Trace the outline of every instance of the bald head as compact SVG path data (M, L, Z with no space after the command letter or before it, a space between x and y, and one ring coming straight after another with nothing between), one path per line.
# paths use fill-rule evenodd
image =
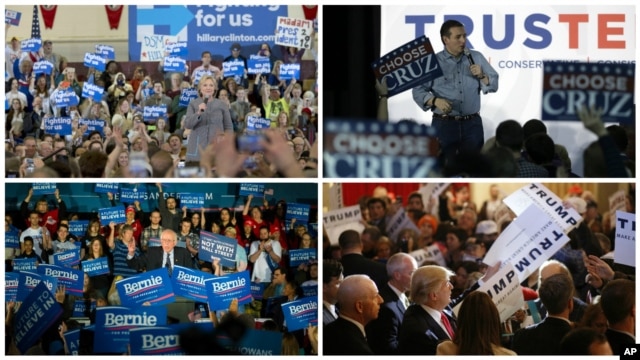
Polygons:
M552 276L558 274L563 274L567 275L571 280L572 278L571 273L567 267L562 263L556 260L548 260L541 265L539 269L539 273L538 286L539 286L543 283L545 279L547 279Z
M384 302L378 293L377 285L366 275L358 275L347 276L343 281L338 290L337 297L340 308L341 314L357 321L364 325L377 318L380 305Z

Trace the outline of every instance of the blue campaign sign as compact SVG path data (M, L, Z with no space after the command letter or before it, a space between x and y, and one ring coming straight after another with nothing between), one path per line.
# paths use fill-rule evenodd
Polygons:
M269 283L259 283L253 282L250 284L251 288L251 294L254 300L262 300L264 291Z
M232 61L227 61L222 63L224 76L225 78L227 77L236 76L240 76L244 75L245 66L243 61L241 60L230 60Z
M253 195L255 197L263 197L264 195L265 188L265 184L247 183L241 183L238 195L245 196L249 195Z
M309 285L301 286L301 289L302 287L304 297L317 297L318 295L318 286L317 284L315 285Z
M52 117L44 120L45 126L45 134L58 134L61 136L68 135L72 135L72 119L69 117Z
M232 351L237 352L245 356L274 356L281 355L283 333L278 331L269 331L253 329L248 329L237 344L232 343L232 339L228 336L217 335L216 340L219 344Z
M150 238L148 243L148 247L159 247L161 246L161 242L159 238Z
M74 303L73 316L76 317L88 317L91 312L96 308L96 300L82 299L80 300L76 300Z
M55 183L32 183L33 195L41 195L54 194L57 188L57 184Z
M43 275L36 273L21 271L20 273L18 290L17 297L17 301L23 301L33 292L37 285L43 282L50 291L53 296L57 288L57 279L52 277Z
M179 101L179 106L182 106L187 107L191 100L196 99L198 96L198 90L194 88L192 88L182 89Z
M280 67L280 79L283 80L300 79L300 65L301 64L298 63L294 64L281 64Z
M123 205L112 207L106 208L102 208L98 210L99 217L100 221L104 224L108 224L112 221L116 223L116 224L125 223L126 221L125 209Z
M99 44L95 46L95 54L107 60L115 60L115 50L113 46L107 45L103 45Z
M35 272L37 269L36 258L17 258L13 260L13 271L18 272Z
M377 177L388 178L421 178L430 177L438 155L437 147L433 145L437 142L434 128L426 125L406 122L394 123L382 123L371 121L348 121L344 119L327 119L324 124L323 169L325 177L333 177L346 178L350 177L367 178Z
M23 51L27 51L36 52L41 48L42 44L42 40L39 38L32 38L21 41L21 50Z
M229 47L240 39L243 54L257 53L262 42L267 42L273 45L275 40L274 30L278 16L288 16L288 7L278 5L250 6L215 5L159 5L129 6L128 10L129 18L129 51L130 61L140 61L143 44L147 44L151 41L157 41L157 35L164 35L171 38L177 38L189 44L189 53L185 59L191 61L199 61L202 51L209 51L213 54L230 54Z
M142 94L144 99L146 99L150 97L151 95L155 94L155 91L151 88L146 88L142 90Z
M588 107L591 103L597 108L602 108L601 120L605 122L616 122L630 124L635 124L634 94L635 64L625 63L611 63L548 61L543 61L544 70L543 83L542 120L552 120L579 121L578 112L583 105Z
M176 328L168 327L138 327L129 330L131 355L186 355L180 344L180 335Z
M79 99L75 92L71 88L67 88L67 90L63 91L59 91L55 93L54 99L55 105L58 108L66 107L71 106L75 106L79 104Z
M183 42L170 43L165 45L165 50L169 55L184 58L188 55L188 46L187 42L181 41ZM166 67L165 70L166 72Z
M249 271L240 272L214 278L206 282L209 308L212 310L222 310L227 309L234 298L238 300L238 304L241 305L251 302L252 298L251 293Z
M287 326L289 332L301 329L307 328L309 324L313 324L317 325L317 321L318 301L317 297L312 297L310 298L305 298L281 304Z
M194 85L198 85L200 80L203 76L211 75L212 76L214 75L212 71L200 69L196 71L195 71L193 75L193 83Z
M37 270L39 274L45 276L57 279L58 285L61 286L65 286L65 293L77 296L82 296L83 292L84 272L81 270L77 270L54 265L43 264L39 265Z
M110 273L108 258L104 256L97 259L87 260L81 262L82 270L86 273L91 277Z
M40 60L42 61L38 61L33 64L33 74L36 75L43 74L50 75L53 70L54 65L48 61L44 60Z
M108 192L114 193L114 194L119 192L119 183L96 183L94 187L94 191L97 193L110 193Z
M82 237L85 235L89 222L89 220L73 220L69 221L69 232L77 237Z
M206 291L206 286L205 282L214 278L215 276L205 272L176 265L173 270L173 274L171 280L175 295L191 299L198 302L206 302L208 298Z
M66 331L63 335L68 349L70 353L70 355L75 356L79 355L79 349L80 333L81 329L74 329L76 330Z
M14 329L14 339L18 348L23 354L32 346L37 342L45 331L55 324L63 312L63 308L56 300L53 294L49 291L43 282L34 287L27 297L23 301L15 316Z
M246 126L247 131L257 131L266 129L270 128L271 120L269 119L253 116L249 116L247 119L247 128Z
M247 62L247 68L248 74L256 74L271 73L271 66L270 61L268 57L255 55L251 55Z
M159 105L157 106L145 106L143 112L143 119L145 123L155 124L157 120L161 117L167 120L167 107L164 105Z
M187 192L185 193L178 193L178 196L180 203L181 208L185 206L189 209L199 209L204 208L205 197L205 193L193 193Z
M309 262L311 260L317 260L317 249L313 248L307 249L293 249L289 251L289 259L291 267L297 266L301 264Z
M415 87L420 84L433 80L442 76L443 74L429 39L423 35L393 50L371 64L376 77L379 80L386 79L388 90L388 96L390 97Z
M106 65L106 59L101 56L102 55L97 55L93 53L87 52L84 57L84 66L90 68L94 68L100 71L105 71Z
M66 251L53 254L52 256L53 260L53 264L58 266L67 268L72 267L80 263L80 254L81 250L80 247L76 247L76 249Z
M20 236L17 230L13 230L7 231L5 233L5 248L14 249L19 249L20 247Z
M96 307L95 328L94 347L94 353L122 353L127 352L127 348L130 340L129 330L133 328L144 327L166 326L167 310L166 306L146 306L135 309L124 307L114 306Z
M164 59L163 68L165 72L184 72L186 68L186 61L183 59L179 57L175 56L171 56L169 57L165 57Z
M204 261L211 261L211 257L220 258L220 264L224 266L234 267L236 264L236 256L237 240L233 238L229 238L219 234L210 233L205 231L200 231L199 258Z
M19 273L5 272L5 302L15 302L17 298L18 289L19 285Z
M116 282L116 287L121 300L121 304L128 307L135 308L145 305L163 305L173 302L175 298L167 268L160 268L133 276Z
M21 17L21 12L16 11L7 9L5 9L5 23L11 25L15 26L19 26L20 21Z
M104 135L105 120L95 119L88 119L80 118L78 124L80 126L86 125L87 129L83 135L88 136L91 132L96 131L97 131L102 135Z
M87 98L91 98L96 102L100 102L102 99L104 92L104 88L103 88L99 86L85 81L83 85L82 92L82 97Z
M310 205L306 204L291 203L287 203L287 208L286 210L285 219L293 219L300 220L306 223L309 219Z
M147 191L142 189L136 188L126 188L122 187L121 189L120 187L120 200L124 202L129 202L140 201L144 200L147 196Z

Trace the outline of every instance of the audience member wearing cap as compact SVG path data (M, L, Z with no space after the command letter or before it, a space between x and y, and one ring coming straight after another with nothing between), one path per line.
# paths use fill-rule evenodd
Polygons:
M143 227L139 219L143 217L143 213L139 201L135 201L133 205L128 205L125 212L126 218L125 224L130 225L133 230L133 235L136 242L136 246L140 249L141 247L140 240L143 229Z
M495 221L491 220L483 220L477 224L475 233L476 235L476 243L481 244L485 247L486 251L488 251L498 237L499 233L498 227Z
M259 239L260 237L260 227L267 226L267 230L269 230L269 223L263 217L262 209L258 206L251 207L251 202L254 196L252 195L248 195L247 200L243 209L243 222L248 220L252 221L252 229L255 237Z
M247 66L247 58L242 55L241 54L242 48L240 44L236 42L231 45L230 50L231 54L225 58L224 59L223 61L226 62L230 61L239 60L243 61L246 70Z

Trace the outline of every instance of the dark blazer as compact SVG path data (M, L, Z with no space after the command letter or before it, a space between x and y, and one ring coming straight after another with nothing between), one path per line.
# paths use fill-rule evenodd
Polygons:
M356 325L340 317L323 328L323 351L324 355L375 355L369 346L366 339Z
M336 318L328 308L323 304L323 325L325 325L325 326L332 322L336 320Z
M155 270L164 267L164 252L162 247L150 247L146 253L126 261L129 267L135 269L140 270L144 269L149 270ZM174 266L176 265L189 268L194 268L193 261L190 254L187 249L179 247L174 247Z
M367 340L371 348L377 355L386 354L399 354L398 343L398 334L405 310L402 302L396 294L387 283L379 289L379 293L384 300L384 302L381 306L378 314L378 318L370 322L365 328L367 336Z
M343 273L344 277L355 274L364 274L369 276L376 284L379 290L387 283L388 279L385 265L381 263L366 258L360 254L348 254L342 256L340 261L343 266Z
M614 355L619 355L623 354L622 346L633 346L635 343L635 339L627 334L617 331L611 329L607 329L605 334L610 345Z
M409 355L435 355L438 344L443 341L450 340L449 336L433 318L418 304L413 304L405 311L399 332L399 348L400 354ZM452 314L451 310L447 308L444 312L447 316L454 332L456 331L456 321Z
M512 349L519 355L557 355L561 354L560 349L560 343L562 339L573 327L567 321L560 319L551 317L547 317L539 323L531 325L523 329L518 330L514 335Z

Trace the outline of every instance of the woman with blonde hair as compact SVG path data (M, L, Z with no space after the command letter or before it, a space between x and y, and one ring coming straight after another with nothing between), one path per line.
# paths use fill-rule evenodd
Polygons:
M133 128L133 113L131 112L130 105L127 99L123 97L119 99L115 109L114 114L111 120L112 127L119 127L122 129L122 133L124 134Z

